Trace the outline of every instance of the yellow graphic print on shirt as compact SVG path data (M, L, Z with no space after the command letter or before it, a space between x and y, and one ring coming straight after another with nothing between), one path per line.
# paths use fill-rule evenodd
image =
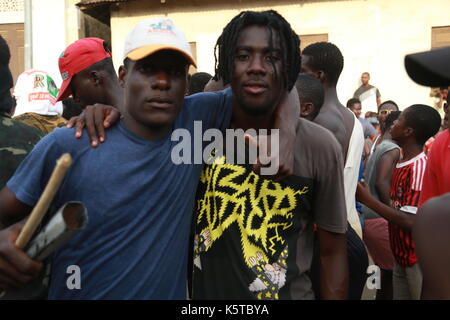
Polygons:
M252 265L252 269L255 273L257 277L249 286L249 290L253 292L257 292L257 298L261 300L272 299L279 299L278 291L285 285L286 280L287 264L286 260L288 255L288 247L286 246L276 263L271 264L264 262L262 252L258 252L256 257L251 257L250 261Z
M285 283L286 277L288 249L285 236L291 229L295 212L299 205L298 198L310 192L307 185L296 191L291 187L259 176L251 171L248 167L230 164L225 164L225 157L220 157L211 165L204 167L200 181L199 189L203 191L197 199L197 226L195 242L194 265L201 270L201 255L212 247L216 241L220 240L224 233L232 226L239 231L242 256L247 268L253 271L255 278L253 282L249 284L249 290L257 293L258 299L277 299L279 290Z

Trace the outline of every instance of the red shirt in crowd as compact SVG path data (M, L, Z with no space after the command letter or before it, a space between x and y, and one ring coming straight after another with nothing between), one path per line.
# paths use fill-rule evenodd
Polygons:
M423 186L423 190L420 197L419 206L422 206L425 202L431 198L450 192L450 130L445 130L437 136L433 144L433 146L428 156L428 162L424 177Z
M390 194L392 202L392 207L398 210L404 211L410 214L416 214L423 183L423 178L427 163L427 155L423 152L408 161L397 163L397 164L392 176L391 189ZM409 267L415 264L417 261L415 250L415 245L412 239L412 233L393 223L389 223L389 232L391 248L397 263L404 267Z

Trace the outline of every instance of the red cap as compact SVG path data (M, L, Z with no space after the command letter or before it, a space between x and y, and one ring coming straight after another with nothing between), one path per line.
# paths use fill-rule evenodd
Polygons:
M104 40L97 38L85 38L76 41L67 47L60 57L59 60L59 67L63 81L61 88L57 97L57 102L65 99L72 94L69 85L74 75L96 63L106 58L111 57L111 53L105 50L104 45Z

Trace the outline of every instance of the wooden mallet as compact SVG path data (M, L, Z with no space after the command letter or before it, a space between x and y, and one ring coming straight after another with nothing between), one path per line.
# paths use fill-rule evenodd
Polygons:
M57 160L56 165L48 182L42 194L21 231L15 243L16 247L23 250L33 235L42 220L62 182L66 173L72 162L71 154L65 153Z

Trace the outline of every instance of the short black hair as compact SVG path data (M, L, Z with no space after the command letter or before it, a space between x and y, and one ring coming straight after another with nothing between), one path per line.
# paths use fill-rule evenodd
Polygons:
M329 42L318 42L310 45L306 47L303 51L303 55L306 55L310 57L308 64L316 71L320 70L324 72L331 84L336 85L344 66L344 59L342 54L338 47L334 44Z
M216 43L214 51L215 57L215 72L214 79L223 81L224 86L230 83L232 74L234 67L234 60L236 52L236 45L240 34L243 29L252 25L264 26L268 28L270 32L270 41L269 45L273 47L273 35L272 30L278 33L280 39L283 67L283 77L285 88L289 91L293 88L300 70L301 65L300 42L298 35L293 30L288 22L277 12L273 10L263 11L264 12L248 11L243 11L236 16L226 25Z
M395 102L391 100L388 100L380 104L379 108L378 106L378 111L380 111L383 106L386 105L390 104L391 105L395 107L397 111L399 111L399 107L398 106Z
M390 113L389 113L385 119L384 124L384 125L387 131L391 126L392 126L395 120L397 120L397 119L401 113L401 111L394 111Z
M11 55L10 54L10 50L8 45L5 39L0 35L0 65L9 65Z
M13 86L13 80L11 72L9 68L10 56L11 58L10 51L8 44L4 38L0 34L0 111L6 112L10 112L14 104L14 100L10 94L10 90Z
M441 118L437 110L429 106L420 104L416 104L409 107L402 112L404 112L405 124L413 129L415 134L415 137L418 143L423 144L431 137L432 137L439 131L441 124Z
M208 73L204 72L198 72L190 76L189 87L189 95L191 95L199 92L203 92L205 86L212 77L213 76Z
M357 104L361 104L361 101L359 99L355 98L352 98L348 100L346 105L348 109L349 108L353 107L353 105Z
M325 95L323 86L320 80L305 73L298 74L297 80L295 85L299 95L300 102L304 101L313 103L315 110L315 116L319 113L321 107L322 107L324 100L324 95Z
M108 57L104 59L97 62L83 70L83 71L88 72L92 71L99 70L105 71L108 75L115 77L117 77L116 71L115 71L112 59L111 57Z

